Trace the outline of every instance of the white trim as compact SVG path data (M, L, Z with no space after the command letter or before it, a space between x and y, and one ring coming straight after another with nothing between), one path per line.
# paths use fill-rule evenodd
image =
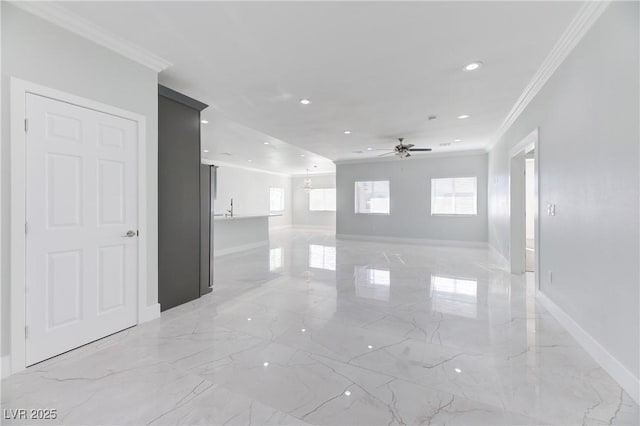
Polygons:
M394 156L382 157L370 157L359 159L354 159L336 160L333 162L337 165L351 164L372 163L396 161L412 161L427 160L432 158L455 157L463 156L484 155L488 154L486 149L475 149L474 150L442 152L433 152L423 155L418 156L418 155L400 159Z
M315 173L311 171L309 171L308 176L311 177L327 177L336 176L336 172L317 172ZM308 174L304 173L295 173L290 176L293 178L306 178Z
M486 149L487 152L491 150L532 101L563 62L610 4L610 0L586 1L585 2L545 59L542 64L528 84L491 139Z
M74 13L69 11L52 1L38 2L15 0L8 0L12 5L48 21L53 24L124 56L157 72L161 72L171 66L170 62L102 28Z
M10 355L4 355L1 357L0 374L0 378L3 379L11 375L11 359Z
M11 138L10 191L11 208L10 223L10 280L11 310L10 315L11 345L10 352L12 361L11 368L13 373L23 370L26 366L25 353L25 273L26 263L25 252L26 242L24 228L26 217L26 184L25 180L26 168L25 150L26 134L24 130L24 122L26 111L25 101L27 93L31 93L132 120L137 123L138 133L138 227L140 234L138 238L137 319L138 323L142 322L147 308L147 247L146 204L147 200L146 157L146 118L142 115L23 80L11 76L10 87L10 134Z
M218 250L214 250L214 257L218 257L240 252L257 248L267 245L269 245L269 240L264 240L259 242L236 246L225 249Z
M380 236L376 236L353 234L336 234L336 239L355 240L378 242L383 242L403 244L408 244L432 246L460 247L473 248L488 248L488 242L472 241L444 240L429 239L407 238Z
M228 167L257 172L286 177L291 177L291 174L270 171L257 168L253 167L244 166L231 163L224 162L210 159L205 159L201 159L201 164L214 165L220 167Z
M161 312L161 307L159 303L147 306L141 309L138 318L138 324L140 324L154 320L160 318Z
M640 403L640 379L636 377L605 348L576 322L573 318L557 305L547 296L541 291L537 289L536 298L594 359L634 400L636 403Z
M292 227L295 229L299 229L304 230L304 229L313 230L318 230L335 231L335 226L327 225L313 225L297 224L299 225L294 224ZM329 212L332 213L336 213L334 212Z
M510 264L508 259L495 247L489 243L487 243L487 246L490 251L498 258L501 264L500 266L506 270L507 271L509 271Z

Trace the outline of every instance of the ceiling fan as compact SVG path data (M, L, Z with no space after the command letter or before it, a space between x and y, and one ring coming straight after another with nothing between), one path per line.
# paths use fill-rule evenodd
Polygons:
M381 157L391 155L395 155L401 158L405 158L411 156L410 152L428 152L433 150L430 148L412 148L415 146L412 144L404 144L403 142L404 138L398 138L399 144L394 147L393 151L389 152L379 155Z

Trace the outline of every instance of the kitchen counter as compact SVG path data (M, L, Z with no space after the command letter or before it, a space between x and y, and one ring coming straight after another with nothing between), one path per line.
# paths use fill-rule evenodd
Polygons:
M282 216L282 214L271 214L253 215L249 215L219 216L214 216L214 229L213 236L214 244L214 257L257 248L263 246L268 246L269 242L269 217Z
M222 215L218 216L214 216L214 221L223 221L232 220L247 219L275 217L282 216L282 214L270 214L268 215L242 215L226 216Z

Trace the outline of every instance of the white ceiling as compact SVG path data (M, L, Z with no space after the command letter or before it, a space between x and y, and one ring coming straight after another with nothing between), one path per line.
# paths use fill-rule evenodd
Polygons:
M580 2L185 2L64 2L62 6L111 32L145 48L175 64L160 74L161 83L211 105L202 115L211 122L203 127L203 144L210 159L288 173L301 173L308 167L322 173L334 169L331 160L363 159L380 154L366 149L391 148L400 135L419 147L431 147L436 152L485 149L490 139L580 7ZM484 66L475 72L463 72L463 65L476 60L484 61ZM313 102L305 107L298 102L303 97ZM468 120L455 119L460 114L472 115ZM429 122L428 115L438 116Z

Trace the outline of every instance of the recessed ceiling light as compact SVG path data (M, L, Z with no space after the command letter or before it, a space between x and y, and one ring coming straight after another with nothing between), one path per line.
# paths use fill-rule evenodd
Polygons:
M461 369L457 368L456 368L453 370L457 373L461 373L462 371Z
M267 142L263 142L264 145L268 145L271 143Z
M461 142L461 139L455 139L454 142Z
M204 124L208 124L209 123L208 120L203 120L205 119L201 120L201 123Z
M305 154L300 154L301 157L305 157Z
M253 160L249 159L250 160L246 160L251 163Z
M474 61L476 62L472 62L465 66L464 69L466 71L473 71L479 69L483 64L483 63L479 61Z
M345 129L344 134L348 135L352 133L350 132L352 131L346 130Z
M374 149L370 147L367 148L368 151L372 151Z
M246 319L248 320L246 321L252 321L252 318L250 317Z
M352 393L348 390L347 389L344 393L345 396L350 396L351 394Z
M307 329L303 328L302 327L301 332L306 332L306 330Z
M459 116L458 115L457 119L466 119L470 117L470 115L464 114Z
M372 345L368 345L368 349L372 349L374 347Z
M269 364L269 362L264 362L263 365L265 367L267 367Z
M309 99L305 98L299 100L300 104L307 105L311 103L311 101Z
M203 150L204 153L208 153L210 151L206 149Z

